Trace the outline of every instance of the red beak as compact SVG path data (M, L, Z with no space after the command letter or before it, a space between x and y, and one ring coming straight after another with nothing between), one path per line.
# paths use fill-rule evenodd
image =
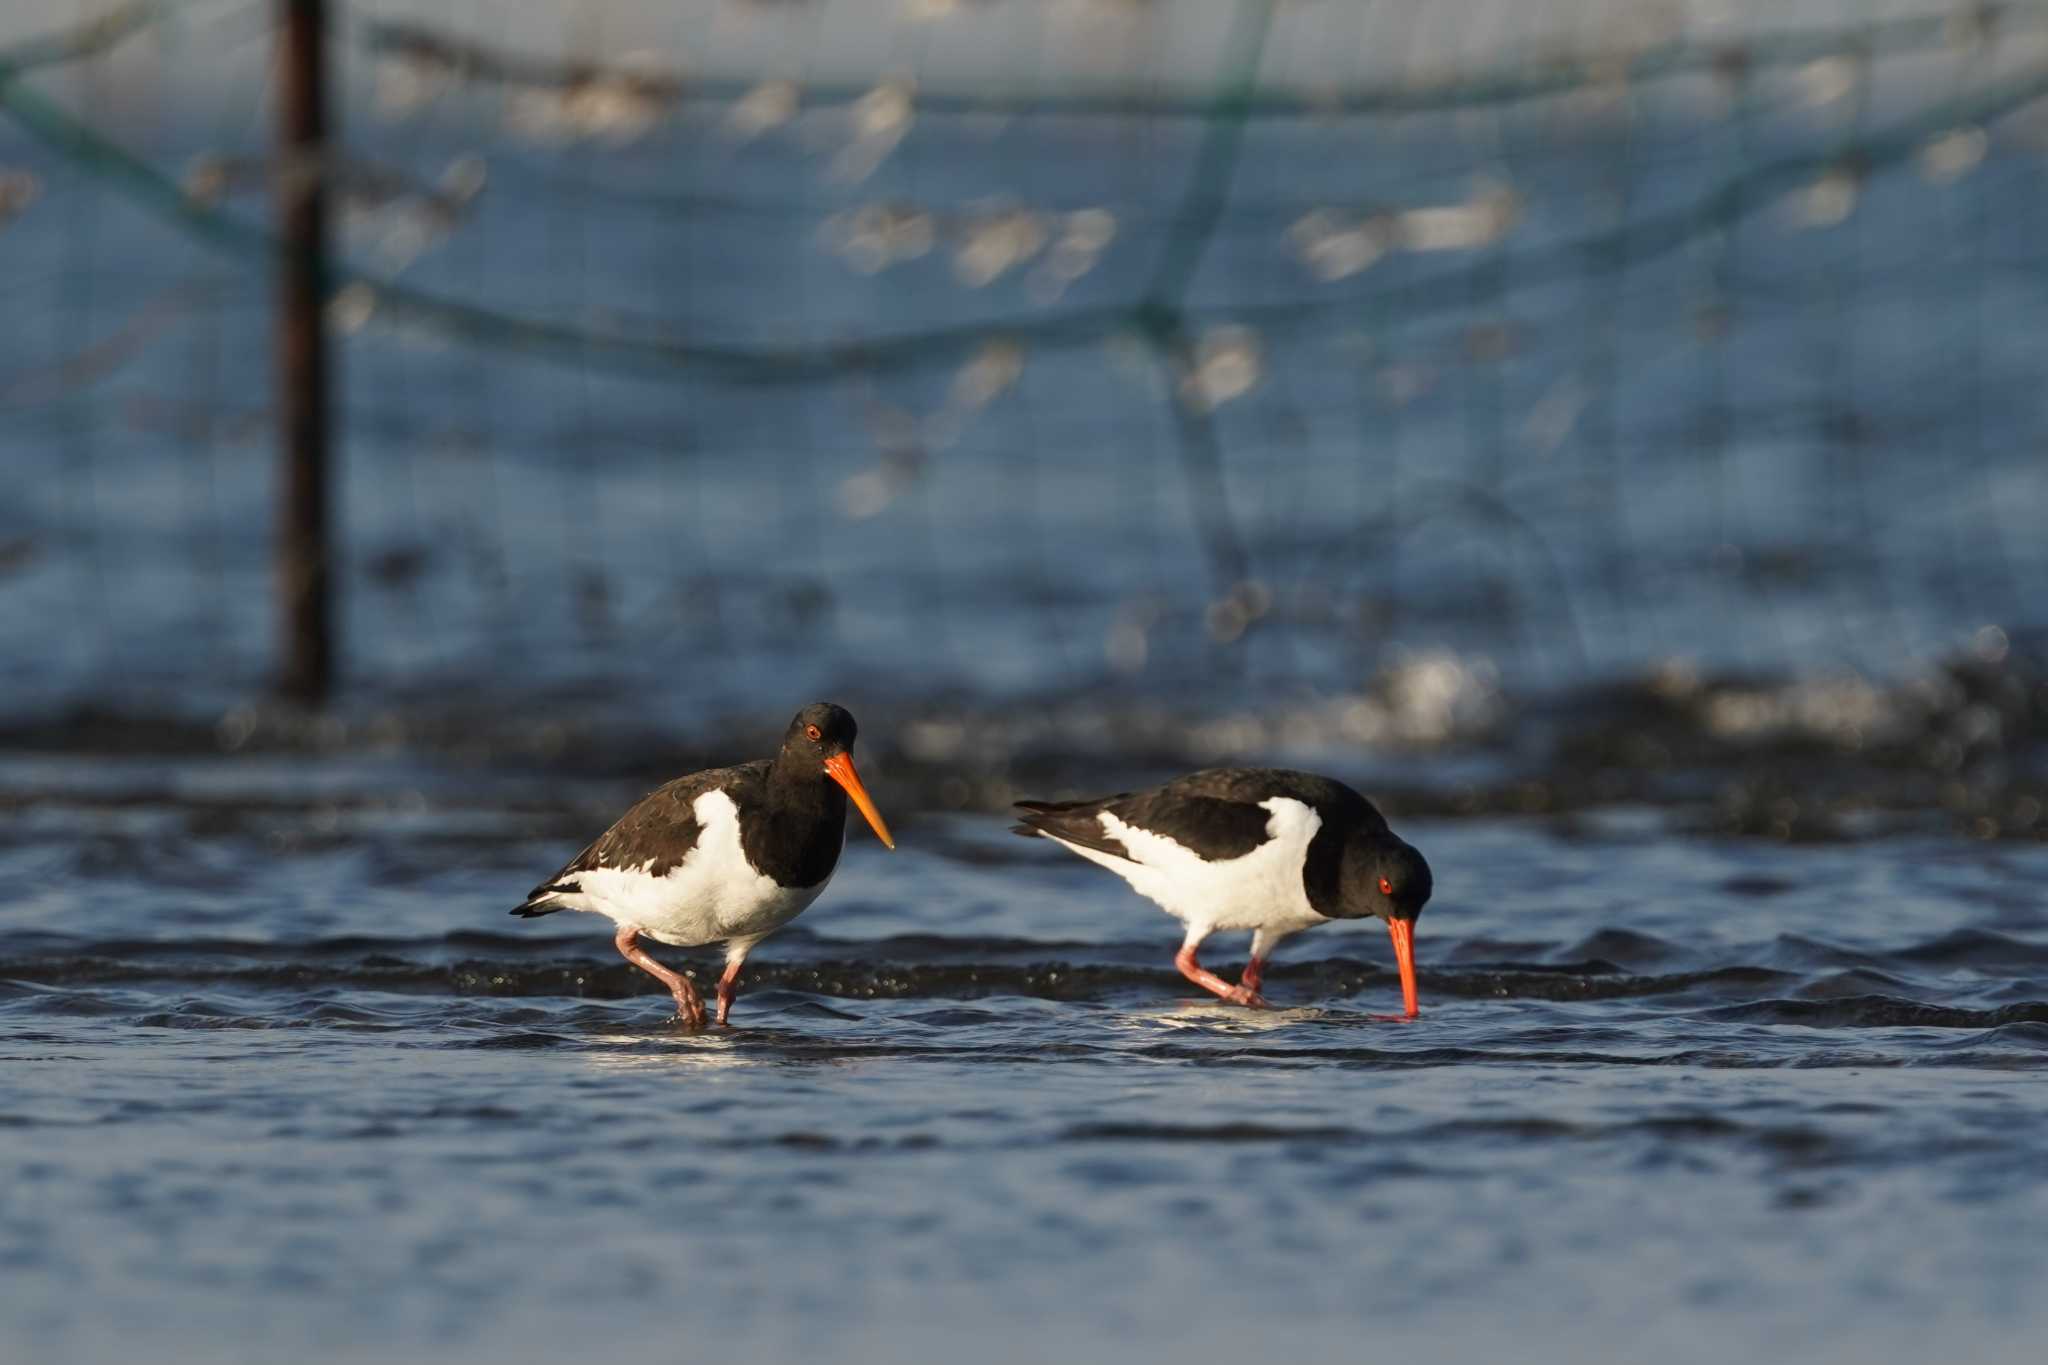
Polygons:
M886 825L864 787L848 754L841 753L824 760L824 771L846 791L880 840L893 851L894 843Z
M1400 974L1405 1017L1413 1019L1419 1014L1413 946L1413 920L1389 919L1388 924Z

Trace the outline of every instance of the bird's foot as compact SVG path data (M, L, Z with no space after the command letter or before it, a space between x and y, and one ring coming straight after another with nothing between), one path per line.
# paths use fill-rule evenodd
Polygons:
M678 995L676 999L677 1011L672 1021L692 1030L702 1029L706 1021L705 1011L700 1001Z
M1267 1009L1272 1008L1256 990L1239 985L1219 994L1225 1002L1255 1009Z

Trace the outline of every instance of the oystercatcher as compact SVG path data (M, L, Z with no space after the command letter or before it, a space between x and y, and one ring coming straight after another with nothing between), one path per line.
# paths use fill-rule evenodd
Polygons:
M670 989L680 1017L695 1028L704 1022L704 1007L689 979L663 966L636 942L641 935L678 947L725 943L727 964L718 984L717 1023L727 1024L740 968L755 945L800 914L825 889L841 854L849 795L885 846L895 845L850 760L857 727L851 714L837 705L816 702L793 717L776 757L682 776L650 793L574 859L541 884L511 914L531 918L567 909L600 912L618 924L615 943L622 956Z
M1414 922L1432 893L1433 878L1423 855L1393 834L1382 816L1362 795L1327 777L1279 769L1224 768L1198 772L1148 790L1074 802L1019 801L1019 835L1046 837L1119 875L1188 926L1175 963L1184 976L1230 1003L1264 1008L1259 986L1273 948L1287 936L1334 919L1383 918L1388 924L1400 973L1406 1018L1418 1015L1412 940ZM1238 984L1232 985L1199 964L1196 950L1211 932L1253 930L1250 958Z

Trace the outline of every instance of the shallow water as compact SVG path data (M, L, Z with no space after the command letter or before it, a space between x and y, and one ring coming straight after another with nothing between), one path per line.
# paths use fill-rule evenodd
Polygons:
M533 1358L586 1347L891 1361L908 1352L1026 1361L1055 1352L1139 1359L1413 1350L1443 1359L1583 1360L1651 1347L1672 1358L2029 1360L2041 1332L2048 1147L2039 1090L2048 1067L2048 849L1927 839L1794 848L1673 837L1657 812L1612 812L1597 821L1402 821L1438 869L1439 895L1421 922L1423 1018L1381 1023L1398 998L1382 933L1333 925L1285 945L1261 1015L1202 1003L1172 971L1173 924L1099 871L980 817L908 817L893 857L858 833L828 897L756 955L730 1031L681 1031L657 987L615 959L601 922L564 915L529 927L503 912L575 840L420 783L379 811L374 769L304 773L318 801L287 800L258 764L170 765L162 781L215 804L75 794L16 815L0 848L11 930L0 952L0 1314L33 1359ZM1209 958L1231 971L1243 946L1219 939ZM608 795L587 784L551 820Z

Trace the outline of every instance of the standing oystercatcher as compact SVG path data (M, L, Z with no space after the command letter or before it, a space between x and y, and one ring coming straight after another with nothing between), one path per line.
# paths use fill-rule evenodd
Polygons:
M1388 924L1400 973L1406 1018L1418 1015L1412 929L1433 888L1431 870L1419 852L1393 834L1382 816L1362 795L1331 779L1289 770L1229 768L1201 771L1142 792L1074 802L1019 802L1021 836L1044 836L1117 874L1188 926L1175 964L1185 977L1231 1003L1264 1008L1260 982L1274 946L1289 935L1333 919L1383 918ZM1200 965L1195 952L1207 936L1217 931L1254 931L1249 962L1235 987Z
M776 757L687 775L652 791L567 865L534 889L512 915L531 918L566 909L602 912L618 924L615 944L623 956L671 989L680 1017L695 1028L704 1022L704 1006L689 980L663 966L635 941L641 935L678 947L726 944L726 967L718 986L717 1023L727 1024L739 969L754 946L802 912L823 890L835 869L844 843L848 795L884 844L893 849L893 840L855 771L850 754L857 733L854 718L840 706L816 702L793 717Z

